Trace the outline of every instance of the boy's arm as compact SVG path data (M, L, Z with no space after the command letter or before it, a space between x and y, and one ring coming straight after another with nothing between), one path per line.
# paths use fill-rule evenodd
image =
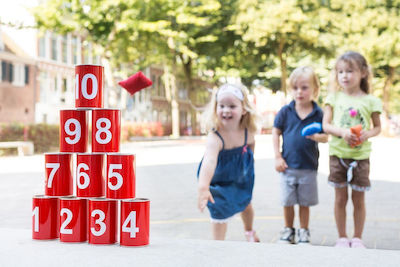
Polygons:
M198 184L198 207L202 212L206 206L208 201L214 203L214 200L209 189L210 184L217 164L218 154L222 147L222 145L217 136L213 133L209 133L207 140L206 149L200 170Z
M278 172L282 172L285 171L288 166L287 165L281 154L280 149L280 135L282 134L281 130L275 127L273 127L272 132L273 145L275 157L275 168Z
M324 143L328 142L329 136L328 134L324 133L318 133L310 136L306 136L306 138L310 139L316 142L319 142Z

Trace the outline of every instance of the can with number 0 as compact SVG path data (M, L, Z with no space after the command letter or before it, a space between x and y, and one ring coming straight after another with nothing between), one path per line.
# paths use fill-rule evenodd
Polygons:
M97 65L76 65L75 68L75 105L78 109L79 107L86 108L103 108L103 79L104 67Z

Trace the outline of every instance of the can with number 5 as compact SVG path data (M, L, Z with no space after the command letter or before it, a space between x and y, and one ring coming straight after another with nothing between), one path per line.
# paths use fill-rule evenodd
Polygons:
M120 133L121 125L120 110L116 109L92 109L92 152L119 152L120 144Z
M120 199L135 198L135 173L136 167L134 154L110 153L107 156L107 167L106 194L107 198L116 199Z

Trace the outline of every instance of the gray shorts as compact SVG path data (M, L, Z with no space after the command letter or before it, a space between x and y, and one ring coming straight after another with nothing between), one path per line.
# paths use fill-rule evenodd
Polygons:
M281 188L281 202L282 206L293 206L298 203L301 206L312 206L318 204L317 170L292 169L288 168L283 172L281 174L281 182L280 180Z

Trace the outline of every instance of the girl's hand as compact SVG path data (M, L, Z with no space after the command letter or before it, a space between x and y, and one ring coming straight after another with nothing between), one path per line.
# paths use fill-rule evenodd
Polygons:
M205 189L199 189L198 194L198 207L201 212L203 212L203 211L206 206L208 202L209 201L214 204L215 202L209 189L209 188Z
M285 161L282 157L277 157L275 160L275 167L276 171L280 172L284 172L288 167L287 163Z
M342 131L342 135L341 135L344 140L351 146L352 146L358 143L359 139L356 134L353 134L350 129L343 129Z
M360 138L359 138L361 142L363 142L369 139L370 137L370 132L368 131L362 130L360 134Z

